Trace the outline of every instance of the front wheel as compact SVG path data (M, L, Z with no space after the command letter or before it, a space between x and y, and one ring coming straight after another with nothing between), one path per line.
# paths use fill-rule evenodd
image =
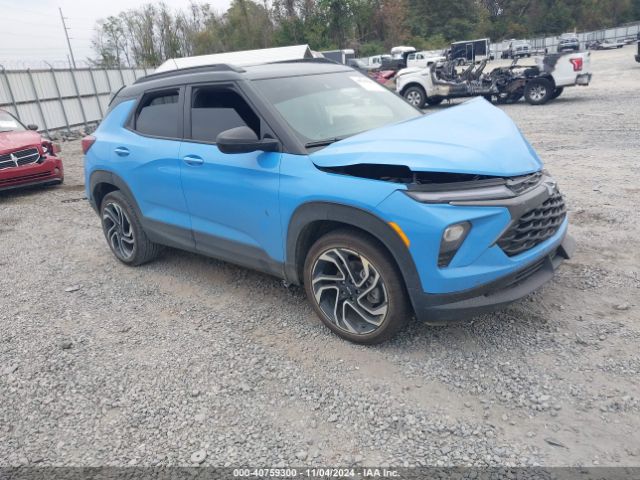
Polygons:
M417 86L411 86L405 90L403 95L406 101L416 108L423 108L425 103L426 97L425 91L421 87Z
M306 293L315 311L326 326L341 337L355 343L368 344L375 344L383 342L394 336L405 324L410 314L409 304L402 277L389 253L366 235L352 230L337 230L322 237L313 245L307 256L304 267L304 281Z
M544 78L536 78L528 82L525 88L524 95L526 101L532 105L542 105L548 102L552 97L554 90L552 83L548 80Z

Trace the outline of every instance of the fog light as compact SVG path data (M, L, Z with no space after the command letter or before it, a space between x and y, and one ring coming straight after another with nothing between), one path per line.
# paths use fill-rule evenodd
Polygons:
M456 224L446 228L443 235L443 241L448 242L456 242L466 233L466 228L464 224Z
M438 261L438 266L441 268L447 267L450 263L464 241L471 227L470 222L462 222L462 223L451 225L444 230L440 246Z

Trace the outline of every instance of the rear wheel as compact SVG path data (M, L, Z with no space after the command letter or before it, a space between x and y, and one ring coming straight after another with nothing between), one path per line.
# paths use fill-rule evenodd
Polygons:
M542 105L548 102L552 97L554 90L552 83L548 80L544 78L537 78L529 81L525 87L524 96L527 102L532 105Z
M411 86L405 90L403 95L406 101L412 105L417 108L423 108L425 103L426 96L425 92L423 88L418 86Z
M522 97L523 95L520 91L516 91L516 92L507 93L503 93L497 96L497 103L502 105L506 104L510 104L518 102Z
M555 89L552 96L552 99L556 99L557 98L563 93L564 89L564 87L559 87Z
M391 257L382 247L360 232L352 230L338 230L321 237L312 247L307 256L304 267L304 281L306 293L316 312L326 326L341 337L356 343L375 344L388 340L402 328L410 315L410 311L402 277Z
M161 250L161 246L150 241L143 229L132 205L120 191L113 191L105 196L100 209L103 231L108 244L116 258L127 265L136 266L146 263L157 257Z

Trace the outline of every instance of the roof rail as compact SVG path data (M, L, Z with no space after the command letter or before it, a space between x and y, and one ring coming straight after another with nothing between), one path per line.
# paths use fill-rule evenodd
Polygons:
M223 71L229 71L237 73L243 73L245 70L232 65L224 64L216 64L210 65L189 67L150 74L140 78L133 83L138 84L153 80L187 74L212 72Z

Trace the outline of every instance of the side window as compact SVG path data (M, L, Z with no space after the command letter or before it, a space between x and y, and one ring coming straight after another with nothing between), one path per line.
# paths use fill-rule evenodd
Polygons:
M192 89L191 112L191 139L199 141L214 143L219 133L226 130L242 126L250 127L260 138L260 119L240 95L231 89L219 87L200 87Z
M181 136L178 131L180 122L179 93L178 89L168 91L156 92L146 95L143 99L137 113L135 121L135 130L140 133L146 135L171 138L178 138Z

